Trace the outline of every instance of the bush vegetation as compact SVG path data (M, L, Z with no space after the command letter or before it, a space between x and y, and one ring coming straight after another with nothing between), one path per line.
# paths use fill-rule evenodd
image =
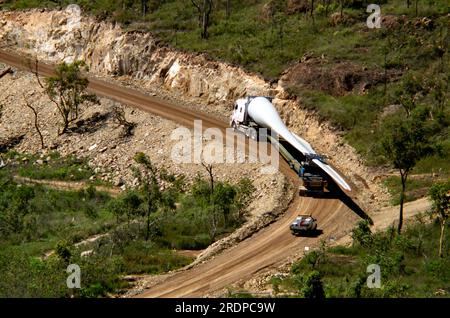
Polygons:
M141 186L127 191L114 198L91 187L78 191L63 191L50 189L41 185L26 185L13 180L12 175L24 165L31 176L35 176L41 167L18 160L15 166L8 165L0 171L0 272L4 273L0 283L0 297L97 297L119 292L129 285L121 277L130 274L154 274L176 269L190 263L192 259L178 254L175 250L188 249L203 249L220 237L231 232L245 220L246 205L253 190L252 182L245 179L235 185L219 181L215 181L214 192L210 193L210 184L199 176L192 184L186 184L183 177L175 177L152 166L159 183L163 178L168 186L155 189L144 176L149 166L142 166L142 162L151 165L150 159L139 153L135 160L140 164L134 168L141 173ZM68 275L65 271L68 264L79 264L82 274L82 289L70 290L65 286ZM104 233L92 242L77 243ZM48 175L56 176L51 170L60 168L50 165ZM80 256L83 251L89 251L88 256ZM53 156L62 162L69 159ZM155 206L149 212L149 206Z
M316 290L320 296L320 286L322 285L326 297L450 297L450 256L447 249L443 248L444 254L440 258L439 253L440 226L438 221L424 222L426 218L421 221L416 221L406 227L402 235L397 235L395 229L391 228L387 231L373 234L362 222L353 231L354 244L350 247L340 246L309 252L304 258L293 264L290 275L284 279L276 278L271 280L275 285L279 296L287 292L295 292L300 297L312 297L312 290ZM366 282L370 273L365 272L369 264L379 264L381 271L381 288L368 288ZM448 246L450 235L447 230L445 234L444 246ZM317 263L318 255L322 256Z

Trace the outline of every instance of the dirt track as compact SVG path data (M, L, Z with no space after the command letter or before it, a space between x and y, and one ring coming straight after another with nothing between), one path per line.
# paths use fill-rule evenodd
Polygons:
M346 193L339 191L328 198L308 198L296 196L290 204L289 209L282 218L234 247L217 256L211 260L187 270L182 270L168 276L166 280L137 296L140 297L190 297L203 296L222 289L233 283L250 278L256 273L281 263L288 257L303 251L306 246L311 247L317 246L321 239L338 239L345 236L364 212L358 207ZM90 77L90 90L97 94L152 113L173 121L187 127L193 127L193 120L198 119L203 121L203 128L215 127L224 130L227 124L206 114L179 107L131 89L123 87ZM318 237L306 238L293 237L288 230L288 226L298 213L311 214L318 219L319 229L324 232ZM24 58L17 55L0 51L0 62L25 70L30 70ZM298 178L285 162L280 159L280 169L297 187L299 183ZM41 64L38 69L41 75L52 75L52 66Z
M43 185L55 189L62 190L75 191L88 188L89 184L87 182L79 181L81 182L73 181L46 180L33 179L25 177L15 176L13 177L16 182L28 184L36 184ZM105 192L113 196L118 196L122 190L120 188L116 188L103 186L93 186L98 191Z

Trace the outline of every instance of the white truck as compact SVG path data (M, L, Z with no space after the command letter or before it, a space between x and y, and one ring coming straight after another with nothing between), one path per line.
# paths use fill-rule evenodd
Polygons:
M259 96L250 96L248 97L239 99L235 102L230 120L230 126L235 130L243 133L250 138L258 140L258 128L266 128L270 131L275 132L278 136L277 140L273 139L268 131L267 136L272 143L278 143L280 153L294 170L298 173L304 184L308 189L322 191L328 184L328 179L331 178L343 189L347 191L352 191L347 182L326 162L325 158L317 154L308 142L289 130L283 122L272 102L272 98Z

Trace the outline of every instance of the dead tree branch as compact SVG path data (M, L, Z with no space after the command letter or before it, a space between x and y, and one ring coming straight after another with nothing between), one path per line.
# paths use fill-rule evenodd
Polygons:
M37 109L30 103L25 95L26 94L23 94L23 98L26 106L27 107L33 112L34 118L34 126L39 136L41 145L41 149L43 149L45 148L44 139L40 129L38 116L39 116Z

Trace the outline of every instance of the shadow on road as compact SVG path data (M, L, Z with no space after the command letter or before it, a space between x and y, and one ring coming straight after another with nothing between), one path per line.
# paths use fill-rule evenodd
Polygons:
M340 191L339 196L340 202L341 200L344 204L361 218L369 221L371 225L373 225L373 221L370 217L354 200L341 190Z
M320 229L316 229L316 230L308 232L302 233L292 234L298 237L306 237L315 238L323 234L323 230Z
M367 213L349 196L338 186L331 180L329 180L328 188L329 192L306 192L305 196L316 198L333 199L337 199L344 203L344 204L361 218L369 221L371 225L373 225L373 221Z
M95 112L90 118L84 119L80 119L76 122L74 127L69 128L69 132L72 133L76 133L80 134L87 133L93 133L100 129L106 125L106 121L112 116L110 112L102 114L98 112Z

